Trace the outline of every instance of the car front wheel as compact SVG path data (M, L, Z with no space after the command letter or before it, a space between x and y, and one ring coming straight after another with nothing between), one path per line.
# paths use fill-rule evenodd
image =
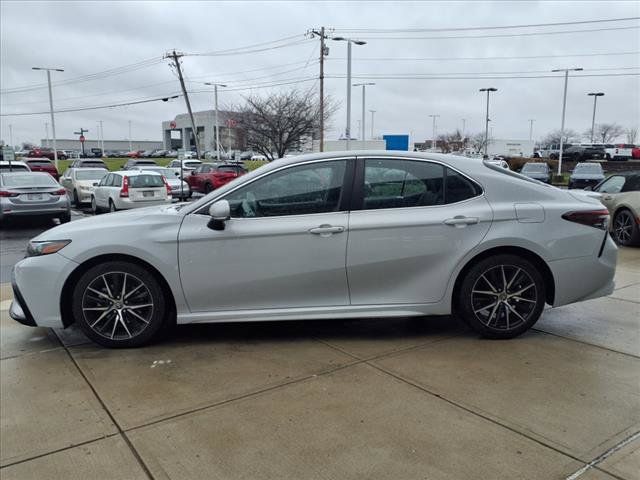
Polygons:
M614 217L613 222L612 236L618 245L627 246L640 244L640 230L632 214L629 210L624 209L617 212Z
M136 347L149 343L161 331L166 312L164 296L158 281L148 270L137 264L121 261L109 261L92 267L81 276L73 292L73 313L75 320L86 335L95 342L106 347L117 348Z
M98 206L97 205L96 199L93 195L91 198L91 208L94 215L96 215L100 213L100 210Z
M526 259L511 254L502 254L483 259L471 267L464 277L457 297L456 312L472 329L487 338L503 339L516 337L532 327L541 315L545 302L545 287L543 279L537 268Z

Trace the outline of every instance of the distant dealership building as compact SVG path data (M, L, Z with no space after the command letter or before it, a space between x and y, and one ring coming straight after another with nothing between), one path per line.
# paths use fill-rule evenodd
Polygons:
M104 150L126 151L133 150L151 150L164 148L162 141L138 140L108 140L104 140ZM77 139L56 139L56 148L59 150L71 150L80 151L82 148L80 141ZM95 148L101 148L101 142L98 140L91 140L87 139L84 143L85 151L90 151ZM40 139L40 147L53 147L53 140Z
M189 150L195 146L195 138L189 114L179 114L172 120L162 121L162 134L164 149L174 149L183 148ZM224 150L244 150L246 146L246 138L243 131L238 125L238 112L218 110L218 121L220 148ZM193 113L199 144L202 150L216 150L215 139L215 110L207 110Z

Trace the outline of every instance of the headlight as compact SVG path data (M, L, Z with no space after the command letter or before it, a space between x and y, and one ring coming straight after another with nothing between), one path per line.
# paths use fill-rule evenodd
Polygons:
M27 257L41 256L55 253L59 251L71 242L71 240L59 240L55 241L33 241L29 242L27 250Z

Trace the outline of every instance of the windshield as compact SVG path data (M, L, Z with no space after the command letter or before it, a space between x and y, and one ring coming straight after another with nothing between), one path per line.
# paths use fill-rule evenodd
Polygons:
M76 180L98 180L102 178L108 171L104 169L97 169L93 170L76 171Z
M577 164L573 172L580 173L597 174L602 173L602 169L601 165L597 164Z
M29 171L29 168L23 165L17 164L13 164L11 167L12 172L13 171ZM10 171L10 168L9 164L1 164L0 166L0 170L5 171Z
M30 165L39 166L51 166L52 164L52 162L48 160L30 160L26 162Z
M132 188L158 187L164 186L164 181L160 175L150 175L142 174L142 175L129 176L129 186Z
M547 165L542 163L526 163L522 169L522 172L546 173L547 171Z
M166 168L159 167L157 168L145 168L147 167L143 168L143 171L148 171L158 173L165 176L165 177L170 178L175 176L175 174L173 170Z
M43 186L49 187L58 185L56 181L48 174L36 174L31 173L27 174L2 174L3 185L9 187Z

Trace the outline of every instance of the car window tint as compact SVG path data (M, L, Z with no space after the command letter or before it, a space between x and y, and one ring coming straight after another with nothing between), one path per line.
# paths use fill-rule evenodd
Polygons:
M619 193L622 189L625 183L625 177L619 175L611 177L601 184L597 191L603 193Z
M135 188L160 187L164 186L164 182L162 176L158 175L149 175L143 174L129 177L129 185L131 188Z
M626 181L621 191L625 192L634 191L640 191L640 175L636 175L628 177L627 177Z
M121 187L122 185L122 176L114 174L113 177L111 184L111 186L117 187Z
M449 204L459 202L480 195L482 192L481 188L474 182L457 172L449 168L446 169L445 196L445 203Z
M273 173L233 192L225 197L230 203L232 217L263 217L322 213L337 211L339 206L346 167L346 160L341 160L294 167Z

